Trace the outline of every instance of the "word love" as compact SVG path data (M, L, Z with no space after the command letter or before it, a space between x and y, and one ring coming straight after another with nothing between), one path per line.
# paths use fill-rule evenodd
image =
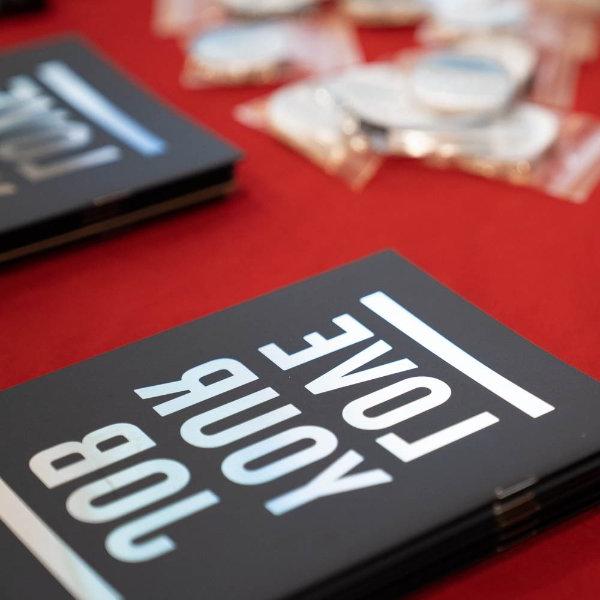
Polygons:
M8 80L6 91L0 93L0 162L11 165L16 172L27 181L36 183L77 171L118 161L122 155L120 149L113 144L94 147L94 130L89 124L73 117L73 112L57 104L57 100L28 76L16 76ZM16 192L16 186L8 181L2 181L0 175L0 195ZM39 76L43 79L57 69L57 64L49 63L40 67Z

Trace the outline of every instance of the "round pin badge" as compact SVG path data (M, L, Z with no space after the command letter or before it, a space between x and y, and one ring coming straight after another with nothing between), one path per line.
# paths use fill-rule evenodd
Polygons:
M513 97L516 90L516 84L505 67L499 61L484 57L468 55L456 52L441 52L427 55L416 63L411 74L412 88L417 99L431 109L442 113L461 114L494 114L504 109Z
M347 113L336 104L328 92L315 84L305 83L300 83L285 87L273 94L268 101L266 108L267 119L271 127L290 142L302 144L303 146L326 147L330 148L343 147L348 134L358 129L357 125L353 123Z
M507 34L494 34L490 35L476 35L467 37L457 43L453 48L457 52L470 56L476 56L497 61L504 66L518 86L523 86L531 79L537 62L538 56L534 47L522 38Z
M554 143L558 136L560 128L560 120L556 113L550 110L531 103L523 103L518 105L506 115L481 132L481 138L483 142L475 152L464 152L475 157L499 163L516 163L523 162L532 163L541 157Z
M237 16L259 18L273 16L279 16L297 13L307 10L319 4L320 0L220 0L220 3L228 12Z
M289 60L289 32L287 27L278 22L239 22L227 24L205 32L192 45L190 51L192 57L197 63L213 72L234 78L243 78L270 72L284 67Z
M342 3L342 10L352 18L360 23L372 25L385 26L396 26L413 24L423 18L427 13L427 7L424 0L344 0Z
M461 157L486 163L492 166L525 163L533 163L552 147L558 136L560 128L560 121L557 115L552 111L530 103L522 103L517 105L506 114L486 125L458 129L420 130L395 129L387 131L379 141L380 151L385 154L397 154L421 157L430 154L436 154L446 157Z
M413 129L436 129L440 127L462 127L480 120L479 115L458 116L448 115L432 110L418 101L413 93L410 80L402 69L391 63L372 63L347 69L344 73L325 82L324 85L339 104L365 124L382 129L404 128Z

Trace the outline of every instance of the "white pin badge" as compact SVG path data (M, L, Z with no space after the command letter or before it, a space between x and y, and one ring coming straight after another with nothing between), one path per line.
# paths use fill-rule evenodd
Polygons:
M464 54L456 52L447 51L427 55L418 61L414 67L410 77L414 93L417 99L430 108L439 112L459 115L478 114L494 114L504 109L511 100L516 90L516 84L505 66L498 61L490 58Z
M267 21L268 22L240 22L224 25L208 31L195 40L189 52L199 68L204 68L218 75L235 79L244 79L250 77L258 77L284 68L290 59L289 28L280 23Z

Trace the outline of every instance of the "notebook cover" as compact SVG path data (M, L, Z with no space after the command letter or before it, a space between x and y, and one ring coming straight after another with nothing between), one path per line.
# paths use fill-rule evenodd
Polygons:
M571 469L599 457L600 385L513 333L392 252L385 252L0 393L2 415L0 513L8 528L2 532L8 574L3 583L6 597L64 598L66 588L77 598L140 598L283 599L343 589L345 579L367 590L382 585L373 579L387 559L402 578L402 565L421 565L424 549L436 547L443 557L445 543L459 544L461 531L473 533L473 544L487 546L493 531L511 511L493 515L493 507L523 490L561 479Z
M230 181L232 165L239 157L238 151L209 132L187 120L144 91L79 38L62 38L3 54L0 59L0 252L49 237L119 212L130 211L165 199Z

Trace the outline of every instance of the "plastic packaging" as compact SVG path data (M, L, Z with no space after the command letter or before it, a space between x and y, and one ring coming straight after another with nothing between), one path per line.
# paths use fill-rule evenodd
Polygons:
M299 152L328 173L340 177L352 188L359 189L365 185L376 172L382 160L370 147L368 137L361 129L359 122L339 106L318 80L310 80L284 86L269 96L238 106L235 112L236 119L246 125L269 134Z
M551 195L574 202L584 202L600 178L600 121L592 117L556 110L533 103L518 100L500 105L491 111L486 94L484 103L476 92L478 85L484 92L490 82L473 70L473 79L466 79L457 90L453 78L437 77L428 82L427 95L414 93L422 83L414 74L419 71L419 61L422 53L404 53L401 61L363 64L322 81L321 85L339 107L355 120L355 130L365 135L372 150L384 156L403 156L423 159L430 165L440 167L456 167L469 172L539 189ZM443 106L436 106L429 101L436 97L435 92L444 100ZM505 101L504 92L492 83L491 90ZM465 78L472 71L472 65L466 64L466 71Z
M249 21L226 21L190 38L187 44L187 54L181 80L185 87L233 86L272 83L316 75L349 66L361 60L361 53L353 30L344 20L334 16L320 17L311 17Z
M590 116L572 113L566 114L531 103L519 103L508 113L487 125L456 131L392 130L378 133L370 143L383 154L424 158L429 165L436 167L456 167L471 173L538 189L552 196L577 203L585 202L600 179L600 121Z
M540 10L535 13L530 35L539 52L539 61L532 84L530 98L534 101L565 109L571 108L574 104L581 65L596 58L598 54L598 34L593 20L575 14Z
M247 20L269 19L275 17L282 17L306 14L318 8L323 0L154 0L153 21L153 31L160 36L184 36L199 32L230 20L242 19Z
M506 38L520 39L522 45L527 45L535 56L535 64L530 83L530 100L567 110L574 105L576 87L581 63L596 57L598 42L596 27L592 19L582 18L578 11L548 9L547 4L555 1L526 2L522 0L432 0L432 15L418 30L417 37L424 45L432 47L463 47L470 44L473 48L484 39L492 40Z

